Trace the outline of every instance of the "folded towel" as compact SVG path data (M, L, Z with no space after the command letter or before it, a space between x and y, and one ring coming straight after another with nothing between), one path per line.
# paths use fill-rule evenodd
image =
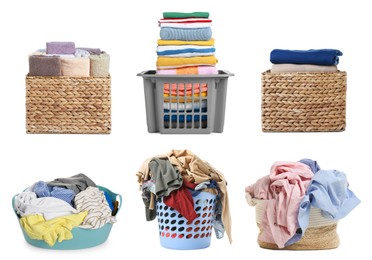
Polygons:
M73 42L47 42L46 45L46 53L49 54L74 54L75 52L75 43Z
M176 40L193 41L197 40L198 41L209 40L212 36L212 31L210 27L202 28L189 29L187 28L181 29L183 28L178 28L162 27L160 30L160 38L164 40Z
M167 19L163 18L158 21L160 23L211 23L212 21L211 19L203 18L175 18Z
M196 66L192 67L184 67L180 68L170 69L157 70L156 73L159 74L167 74L174 75L179 74L177 75L190 74L198 75L205 74L218 74L218 71L216 67L214 66Z
M64 76L88 77L90 76L90 59L85 57L81 57L83 58L61 58L61 62L62 74Z
M202 83L201 85L198 83L193 83L195 84L189 83L185 83L187 84L180 83L176 84L176 83L171 84L171 87L168 83L164 83L164 93L166 94L170 94L175 96L179 95L180 96L189 96L194 94L198 94L201 92L206 92L208 88L206 83Z
M30 56L29 57L29 76L61 76L61 62L59 57L57 56L46 56L36 55L32 55Z
M103 54L95 55L91 55L89 56L90 60L90 75L96 77L107 76L109 75L110 61L110 55L106 53L101 53Z
M173 12L163 12L163 18L209 18L209 12Z
M190 41L172 40L167 40L159 39L157 43L159 47L160 46L175 45L190 45L207 46L214 46L215 41L214 38L211 38L211 39L204 41Z
M178 103L164 102L163 105L164 111L168 111L170 110L173 112L179 112L196 110L200 110L200 107L205 111L207 107L207 100L202 100L201 102L197 102L191 103L193 102L187 103Z
M163 27L180 28L202 28L211 27L212 23L206 23L202 22L204 23L161 23L158 25L162 28Z
M335 49L321 49L299 50L291 50L273 49L270 54L270 61L275 64L287 63L300 64L326 65L337 65L339 61L339 57L337 56L341 56L344 54L340 51Z
M157 54L160 55L172 55L183 54L194 53L202 55L202 54L209 53L213 53L215 52L215 48L214 47L204 46L198 46L190 45L190 47L184 46L182 48L175 46L177 48L163 48L163 46L159 46L157 49Z
M93 48L79 47L78 49L84 50L87 51L92 55L96 55L101 54L101 52L100 48Z
M271 72L273 73L292 72L337 72L338 70L337 66L336 65L326 66L322 65L302 64L273 64L271 68Z
M215 65L218 61L215 56L196 56L198 57L182 58L174 58L162 57L158 57L156 63L157 69L164 69L175 68L191 66L213 65Z

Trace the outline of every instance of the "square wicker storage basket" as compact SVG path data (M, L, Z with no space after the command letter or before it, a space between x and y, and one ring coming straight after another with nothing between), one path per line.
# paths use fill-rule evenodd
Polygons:
M109 134L111 130L111 77L76 77L60 76L56 77L32 76L26 75L26 133L44 134L48 133L53 134Z
M347 76L346 72L341 71L327 73L315 72L295 72L273 73L269 70L262 73L262 101L261 105L262 113L262 131L267 132L335 132L345 130L346 124L346 98Z

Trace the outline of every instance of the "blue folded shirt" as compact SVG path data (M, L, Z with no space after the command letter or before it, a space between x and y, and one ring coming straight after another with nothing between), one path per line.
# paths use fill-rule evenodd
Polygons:
M339 56L342 56L344 54L340 51L335 49L321 49L299 50L293 50L273 49L270 54L270 61L274 64L283 64L287 63L294 64L302 64L323 65L327 66L336 65L339 63Z

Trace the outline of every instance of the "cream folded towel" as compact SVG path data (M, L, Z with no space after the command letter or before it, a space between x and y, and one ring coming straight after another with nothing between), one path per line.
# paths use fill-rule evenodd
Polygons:
M290 72L337 72L338 70L336 65L328 66L319 65L305 64L273 64L271 68L271 72L273 73Z
M85 77L89 77L90 75L90 59L86 57L76 58L69 58L61 57L61 64L62 76L73 76L80 77L78 76Z
M90 62L90 75L96 77L107 76L109 75L110 59L110 55L104 52L98 55L91 55L89 56Z

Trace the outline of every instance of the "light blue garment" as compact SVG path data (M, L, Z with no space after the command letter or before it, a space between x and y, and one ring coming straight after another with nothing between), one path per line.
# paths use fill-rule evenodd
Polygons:
M331 219L336 221L343 218L351 212L360 202L360 201L348 187L347 177L344 173L336 170L319 170L314 176L306 192L306 194L300 204L298 217L299 231L285 244L287 246L300 240L304 234L309 224L309 220L310 208L313 207L321 209L323 217Z
M314 174L318 172L320 170L320 166L318 165L317 161L310 159L306 159L306 158L299 161L300 162L309 166L311 170Z
M192 41L197 40L206 41L211 39L212 35L212 31L210 27L202 28L178 28L162 27L160 30L160 38L163 40L175 40Z
M38 181L40 182L37 182L33 185L32 190L36 194L38 198L45 197L52 197L60 199L65 201L71 205L75 196L75 194L73 190L61 187L56 186L52 187L47 185L48 184L42 181Z

